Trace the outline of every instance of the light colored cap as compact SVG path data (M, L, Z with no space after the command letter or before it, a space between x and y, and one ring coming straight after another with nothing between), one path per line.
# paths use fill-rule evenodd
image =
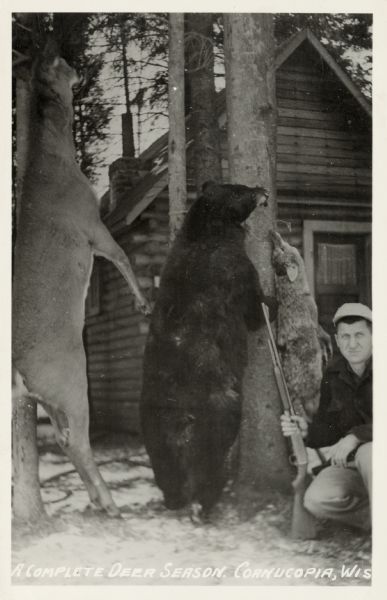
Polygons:
M337 310L333 318L334 326L342 318L351 316L363 318L371 322L372 322L372 313L371 309L367 306L363 304L359 303L345 303Z

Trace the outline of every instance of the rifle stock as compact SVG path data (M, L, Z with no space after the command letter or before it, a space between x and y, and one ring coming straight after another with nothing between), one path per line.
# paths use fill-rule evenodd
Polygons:
M292 451L297 469L297 474L292 483L294 494L291 533L292 537L298 539L310 539L316 537L316 527L314 517L305 509L303 501L305 492L307 487L307 465L308 461L306 448L300 431L290 437ZM262 308L269 336L268 341L271 356L273 364L273 369L280 397L285 411L288 411L290 415L295 415L295 413L285 380L278 352L270 325L267 306L262 302Z
M295 539L312 539L316 537L316 525L315 518L308 512L304 506L304 497L307 486L307 464L299 465L298 463L297 468L297 475L292 484L294 493L291 530L291 537Z

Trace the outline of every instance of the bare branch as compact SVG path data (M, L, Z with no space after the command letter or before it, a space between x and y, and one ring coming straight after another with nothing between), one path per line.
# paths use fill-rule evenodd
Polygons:
M14 49L12 49L12 53L15 58L12 62L12 67L14 68L32 60L31 59L30 57Z
M213 52L214 44L211 39L197 32L192 31L185 33L184 42L187 59L187 70L192 73L207 67L213 61Z

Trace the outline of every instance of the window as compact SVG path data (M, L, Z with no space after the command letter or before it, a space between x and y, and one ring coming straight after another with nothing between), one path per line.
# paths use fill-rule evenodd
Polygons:
M317 244L317 270L316 279L317 285L356 285L357 281L357 273L356 248L355 244L335 244L323 242Z
M343 221L312 221L304 220L304 260L310 289L315 298L319 314L319 322L327 332L333 333L332 319L333 315L339 306L346 302L360 302L371 305L371 223L363 223Z

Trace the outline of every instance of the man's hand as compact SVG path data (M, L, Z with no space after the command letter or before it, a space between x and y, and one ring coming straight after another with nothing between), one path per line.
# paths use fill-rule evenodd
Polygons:
M349 434L340 440L335 445L331 446L330 452L331 460L331 465L339 467L347 467L348 465L347 458L349 453L359 446L359 441L357 437L353 434Z
M299 416L290 416L289 412L285 410L285 412L281 417L281 424L282 432L285 437L289 437L297 433L301 433L302 437L305 438L308 432L308 423L303 417Z

